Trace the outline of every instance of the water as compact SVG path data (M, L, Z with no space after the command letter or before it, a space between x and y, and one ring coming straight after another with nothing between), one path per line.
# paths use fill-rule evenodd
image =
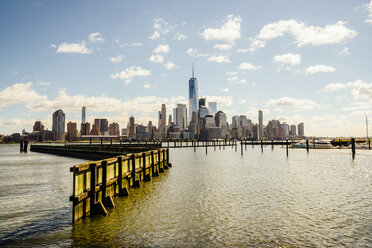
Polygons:
M241 157L239 146L237 152L229 147L215 151L209 147L207 156L204 148L198 148L195 154L192 148L176 149L169 151L173 167L150 182L143 183L140 188L131 190L129 197L115 198L116 209L110 209L108 217L96 216L83 220L71 226L71 204L68 199L72 191L72 175L69 171L70 166L84 162L84 160L34 153L20 154L17 145L0 145L0 239L3 245L12 246L42 246L53 247L57 246L144 247L188 247L192 246L209 247L283 246L296 247L333 246L372 247L372 151L357 151L356 161L352 161L350 151L346 150L311 150L309 154L302 150L290 150L288 160L285 156L285 149L266 147L263 154L257 146L254 150L249 146Z

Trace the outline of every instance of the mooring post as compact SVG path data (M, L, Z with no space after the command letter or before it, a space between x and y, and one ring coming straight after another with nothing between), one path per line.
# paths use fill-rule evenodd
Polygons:
M161 151L159 148L158 153L158 170L156 171L160 172L164 172L164 168L161 167Z
M252 139L252 149L254 149L254 141Z
M243 155L243 141L242 140L240 141L241 147L241 155Z
M310 140L306 139L306 150L308 154L309 152L309 141Z
M90 210L92 210L96 200L96 193L95 189L96 185L96 165L95 163L91 163L89 167L90 167L91 177L90 176L91 181L90 188L90 205L92 209Z
M102 172L102 199L104 199L107 195L106 196L107 192L107 161L105 160L101 162Z
M143 167L142 172L143 170L143 181L151 181L151 175L149 171L149 174L146 174L146 155L145 151L142 155Z
M368 141L368 145L370 151L371 149L371 139L369 138Z
M271 140L272 146L272 152L274 148L274 140L273 139Z
M288 158L288 146L289 142L288 144L288 139L286 139L286 155Z
M139 180L136 180L136 158L135 154L132 154L131 157L131 161L132 165L131 172L132 183L132 187L139 187L140 185L140 184Z
M23 150L23 140L20 140L20 152L24 151Z
M207 151L208 146L207 145L205 146L206 150L206 155L208 153L208 149Z
M128 187L123 187L123 162L122 164L123 159L122 156L119 156L118 159L118 176L119 194L121 196L129 196L129 192L127 188Z
M216 143L215 145L216 141L214 139L213 141L214 151L216 151Z
M263 140L261 138L261 151L263 154Z
M245 143L245 150L247 150L247 138L244 143Z
M194 152L196 152L196 141L194 140L193 142Z
M166 154L165 149L162 150L163 156L163 167L164 169L168 169L168 164L166 164Z
M28 140L25 140L24 143L24 147L23 151L26 152L27 152L28 148Z
M355 158L355 139L353 138L351 138L351 142L352 156L353 161Z
M235 142L235 151L237 151L237 140L235 140L234 144Z

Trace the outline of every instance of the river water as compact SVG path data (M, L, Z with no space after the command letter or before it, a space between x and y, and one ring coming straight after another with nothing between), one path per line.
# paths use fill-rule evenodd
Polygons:
M239 146L237 152L229 146L224 150L208 148L208 155L203 147L194 152L192 148L170 149L170 160L174 166L150 182L142 183L141 188L130 190L130 197L114 198L116 208L110 209L108 217L96 216L80 221L73 226L71 222L72 216L72 203L68 201L72 191L72 175L68 168L86 160L30 152L21 154L17 145L0 145L0 246L21 247L87 247L91 246L104 247L242 247L250 246L269 247L285 246L292 247L324 247L329 246L372 247L372 151L357 151L356 159L352 162L350 150L311 150L308 155L305 150L289 150L289 158L286 158L285 149L266 147L262 153L258 146L252 149L250 145L241 157Z

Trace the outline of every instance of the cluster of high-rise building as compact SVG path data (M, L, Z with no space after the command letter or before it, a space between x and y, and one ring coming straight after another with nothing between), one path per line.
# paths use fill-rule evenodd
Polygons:
M69 121L65 130L65 113L60 109L53 113L53 125L51 131L45 130L41 121L36 121L32 133L28 135L34 140L45 141L74 141L86 137L102 136L119 137L123 139L138 139L142 140L161 139L208 139L227 138L259 140L266 139L280 139L291 137L304 136L304 122L297 125L290 125L285 122L282 123L278 120L270 120L265 126L263 120L263 111L258 109L258 123L254 123L244 115L237 116L233 116L230 126L224 112L218 109L217 102L210 101L205 97L198 97L198 81L194 74L194 68L192 68L192 76L189 80L189 95L188 110L186 104L177 103L171 114L167 115L167 106L162 104L158 113L158 124L157 128L150 120L147 125L135 123L135 118L131 116L126 128L121 129L118 123L114 122L110 124L106 118L96 118L92 124L86 121L86 107L82 107L82 115L80 129L80 133L78 130L78 123Z

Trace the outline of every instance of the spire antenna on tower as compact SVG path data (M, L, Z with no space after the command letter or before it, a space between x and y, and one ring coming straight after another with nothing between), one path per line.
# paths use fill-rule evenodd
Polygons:
M192 78L194 78L194 63L192 63Z

